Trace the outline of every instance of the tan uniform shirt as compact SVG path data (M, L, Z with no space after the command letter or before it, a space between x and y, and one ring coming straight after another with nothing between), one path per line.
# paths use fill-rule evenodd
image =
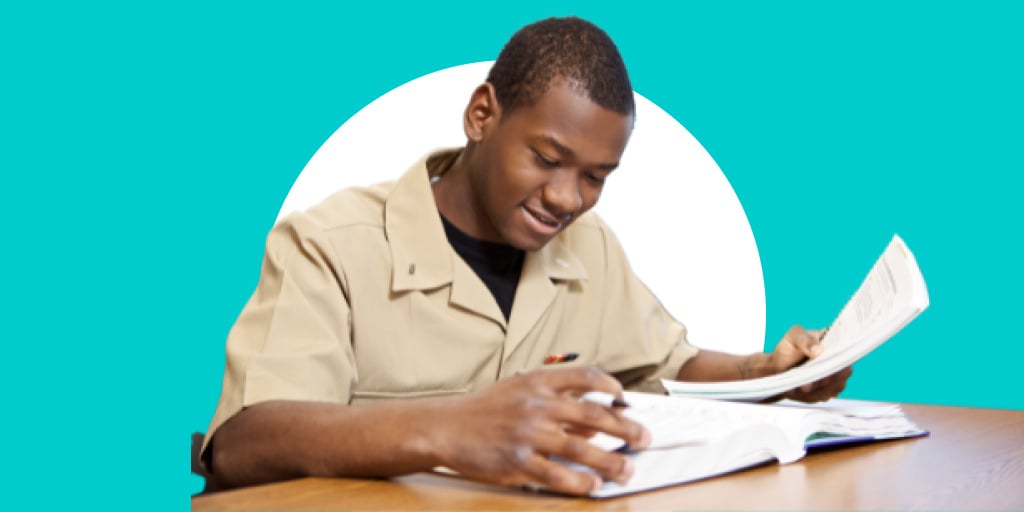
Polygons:
M508 323L487 287L448 244L429 183L427 158L422 159L396 182L341 191L304 213L289 216L270 232L259 284L229 335L222 395L205 439L209 440L221 424L246 406L273 399L348 403L457 394L480 389L517 372L541 368L547 355L577 353L579 359L559 366L596 365L619 378L629 388L661 391L659 377L672 377L697 350L686 342L684 326L672 318L630 269L620 244L606 225L593 213L583 215L538 252L527 252ZM428 164L434 172L451 161L451 153L440 154Z

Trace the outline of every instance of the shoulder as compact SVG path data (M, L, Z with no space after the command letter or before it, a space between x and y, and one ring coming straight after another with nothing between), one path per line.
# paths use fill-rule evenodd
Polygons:
M384 205L393 185L391 181L371 186L348 188L336 192L319 203L306 210L292 213L279 221L272 229L267 240L267 253L290 253L296 250L300 252L320 252L326 249L330 252L335 252L334 248L348 246L364 246L374 240L384 240Z
M610 246L617 246L618 242L610 227L596 212L590 211L581 216L559 235L560 242L575 252L590 252L598 248L605 252Z
M580 217L558 237L558 243L577 258L584 266L591 277L611 272L616 274L625 271L630 268L626 252L613 230L597 213L590 211Z
M382 228L384 223L384 206L389 193L394 186L394 182L386 182L368 187L357 187L344 189L336 192L319 203L303 212L290 215L284 220L298 219L324 232L335 231L357 226L362 226Z

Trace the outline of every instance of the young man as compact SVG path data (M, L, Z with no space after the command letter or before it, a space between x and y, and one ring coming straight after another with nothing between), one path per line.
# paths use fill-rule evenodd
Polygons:
M537 484L568 493L586 493L602 483L600 478L549 461L551 455L589 466L605 478L626 481L634 471L628 458L588 445L587 436L600 430L644 448L651 434L613 409L575 399L582 392L597 390L619 395L624 388L660 391L659 377L703 381L745 379L780 372L818 353L817 335L793 327L772 353L737 356L696 349L687 343L684 329L633 275L613 233L590 211L625 149L635 120L632 89L620 54L606 34L586 21L571 18L544 20L519 30L503 49L486 82L473 91L463 117L466 147L428 155L395 183L340 192L307 212L286 218L270 234L259 286L229 335L227 366L221 398L202 455L219 486L247 485L302 476L389 476L447 466L470 478L505 484ZM810 402L836 395L849 377L849 369L789 395Z

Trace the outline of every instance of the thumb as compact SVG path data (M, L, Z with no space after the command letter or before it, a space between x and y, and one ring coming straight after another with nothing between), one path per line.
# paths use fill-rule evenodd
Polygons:
M817 357L823 349L819 341L819 333L808 331L799 326L793 326L786 334L777 346L774 355L779 368L787 369L800 363L809 358Z
M786 337L789 341L799 353L808 358L819 356L823 348L820 343L820 335L819 331L808 331L800 326L794 326L787 332Z

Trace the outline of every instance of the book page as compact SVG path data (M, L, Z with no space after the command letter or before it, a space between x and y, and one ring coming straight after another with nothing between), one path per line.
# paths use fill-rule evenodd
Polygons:
M828 376L852 364L897 333L929 305L927 289L913 255L897 235L892 240L851 299L847 303L822 340L824 351L817 357L780 374L750 380L708 383L694 383L663 380L664 387L673 395L726 399L755 400L772 396Z
M799 409L741 404L628 392L624 396L630 406L622 411L624 415L646 426L652 432L652 444L643 451L627 453L638 469L626 485L608 481L592 497L608 497L691 481L725 473L771 460L790 462L801 458L805 452L803 442L804 418L814 412ZM598 434L590 442L604 449L623 446L621 440L604 434ZM588 393L584 399L604 404L608 399L601 393ZM560 461L579 471L593 471L580 465Z
M809 361L807 365L819 365L863 342L866 333L890 328L891 319L899 315L900 311L913 307L914 291L913 269L908 266L911 264L901 240L896 238L873 267L859 288L837 317L822 340L824 351L819 357Z
M801 459L806 453L805 447L811 435L820 432L841 436L853 436L863 440L878 438L903 437L923 432L907 419L896 404L833 403L826 406L793 406L750 404L627 392L624 399L631 405L622 413L646 426L652 432L652 445L644 451L626 453L637 467L634 476L625 485L607 481L592 497L613 496L682 483L739 470L755 464L776 460L782 464ZM622 448L622 441L602 433L590 441L605 449ZM611 400L609 395L589 392L584 399L604 404ZM560 461L577 470L592 471L582 466Z

